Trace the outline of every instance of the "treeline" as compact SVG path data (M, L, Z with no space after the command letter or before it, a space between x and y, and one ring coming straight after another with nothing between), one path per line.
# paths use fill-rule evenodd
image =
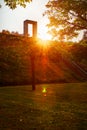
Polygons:
M11 32L8 30L2 30L2 32L0 32L2 34L7 34L18 35L22 35L20 34L16 31L17 32L13 31Z

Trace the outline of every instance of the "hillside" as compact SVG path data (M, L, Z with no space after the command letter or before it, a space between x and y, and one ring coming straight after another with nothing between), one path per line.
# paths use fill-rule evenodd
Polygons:
M49 43L46 47L45 44L41 45L42 41L38 39L28 38L23 36L19 36L8 34L4 34L0 33L0 84L2 85L15 84L13 85L20 84L31 84L32 76L32 71L31 73L32 65L31 67L32 61L32 56L33 56L35 64L35 77L36 83L41 83L60 82L70 82L87 81L87 44L81 44L81 43L77 45L73 44L53 42L51 41L46 41Z

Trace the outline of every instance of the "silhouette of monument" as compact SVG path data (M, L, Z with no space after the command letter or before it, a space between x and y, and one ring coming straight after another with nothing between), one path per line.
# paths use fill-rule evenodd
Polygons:
M32 37L37 37L37 22L35 21L29 20L25 20L24 23L24 35L27 36L28 36L28 24L32 24Z

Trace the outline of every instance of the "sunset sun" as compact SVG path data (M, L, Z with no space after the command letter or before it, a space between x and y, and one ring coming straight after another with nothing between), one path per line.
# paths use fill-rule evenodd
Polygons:
M37 27L39 28L39 32L38 37L43 40L51 40L52 39L51 35L48 34L48 28L45 26L39 26L41 27Z
M40 38L43 40L51 40L51 36L50 35L46 33L43 33L39 35L39 39Z
M49 40L53 40L52 39L51 35L48 34L48 28L45 26L41 26L37 28L39 28L38 31L39 29L39 34L36 36L42 41L40 42L38 43L44 47L48 47L49 45Z

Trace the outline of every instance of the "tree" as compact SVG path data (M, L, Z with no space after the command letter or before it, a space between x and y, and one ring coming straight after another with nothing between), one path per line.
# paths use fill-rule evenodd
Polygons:
M2 30L2 33L5 34L9 34L11 33L7 30Z
M79 31L83 30L87 30L87 0L71 0L73 1L69 0L49 0L49 1L46 6L47 8L47 9L44 14L45 16L46 14L49 20L49 24L47 25L49 29L49 33L53 36L53 38L58 40L59 39L61 40L68 39L66 40L71 39L74 37L78 36Z
M4 1L8 7L9 6L11 9L15 9L17 6L18 5L19 5L25 8L27 3L31 2L33 0L4 0Z
M85 32L84 30L83 40L87 40L87 29Z

